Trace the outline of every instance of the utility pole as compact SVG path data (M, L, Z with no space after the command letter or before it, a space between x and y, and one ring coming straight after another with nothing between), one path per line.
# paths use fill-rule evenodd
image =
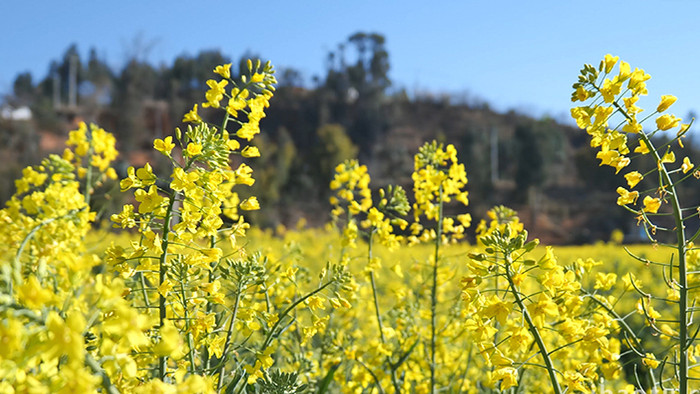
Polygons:
M60 99L60 76L57 70L54 68L52 73L53 75L53 104L54 110L58 110L59 109L61 104Z
M73 54L70 58L69 63L69 100L68 104L70 108L75 108L77 105L77 62L78 60L77 55Z
M491 181L494 185L498 180L498 131L496 127L492 125L490 136L490 153L491 175Z

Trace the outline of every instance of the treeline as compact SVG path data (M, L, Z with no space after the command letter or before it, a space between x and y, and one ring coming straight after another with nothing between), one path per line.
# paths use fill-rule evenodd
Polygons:
M622 229L632 240L639 231L624 209L613 206L620 180L609 167L599 167L593 150L587 146L585 132L549 119L536 119L514 112L496 113L483 101L466 102L446 96L411 96L391 84L389 55L382 34L356 33L327 54L325 75L308 79L295 69L278 66L278 88L265 119L261 123L262 133L257 142L262 155L253 162L257 181L251 190L265 207L252 219L262 226L290 225L302 218L315 225L328 220L328 185L337 162L356 157L369 167L374 189L395 182L411 188L412 156L424 141L433 139L454 144L467 167L472 215L478 219L492 205L504 204L519 210L530 231L551 243L576 243L607 239L613 230ZM177 57L172 64L155 66L134 56L121 70L112 70L93 48L83 60L75 44L49 66L49 74L37 82L30 73L18 74L6 103L15 108L28 105L32 113L31 120L0 119L0 153L7 159L0 162L0 198L5 200L13 193L13 181L25 165L37 163L46 153L63 149L50 141L63 139L76 120L95 122L117 135L124 174L128 164L158 159L150 155L152 140L171 133L193 104L201 103L214 67L231 62L245 68L245 59L258 56L247 54L236 60L216 50ZM688 194L700 191L690 186Z

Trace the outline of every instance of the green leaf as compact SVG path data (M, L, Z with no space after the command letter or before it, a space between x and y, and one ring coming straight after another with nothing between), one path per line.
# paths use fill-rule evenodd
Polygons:
M317 394L321 394L327 392L333 379L333 377L335 373L339 367L341 363L340 362L335 364L329 369L329 370L325 376L321 381L318 386Z

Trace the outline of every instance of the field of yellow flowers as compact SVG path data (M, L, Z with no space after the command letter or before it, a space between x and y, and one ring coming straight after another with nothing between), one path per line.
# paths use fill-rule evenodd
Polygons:
M117 177L110 164L117 156L114 137L98 126L83 124L71 133L65 152L24 170L15 194L0 213L0 392L217 393L387 392L426 393L446 392L493 393L654 392L667 389L683 393L699 388L696 306L700 252L684 224L700 211L680 200L676 186L700 175L688 156L677 162L688 125L666 112L677 98L665 95L653 114L638 120L637 98L647 93L645 73L608 54L598 67L584 66L571 99L585 104L571 110L575 120L589 135L602 163L623 172L617 203L634 215L650 237L650 244L624 247L618 243L579 247L549 247L530 237L514 210L496 205L476 227L476 244L463 242L470 225L467 170L458 160L454 146L428 142L415 153L412 191L396 186L374 189L367 168L355 160L339 163L331 185L332 222L324 229L263 230L249 227L244 213L262 208L255 197L241 198L239 192L254 183L255 158L262 154L253 142L276 87L273 66L249 61L246 74L234 76L228 63L215 68L204 100L183 116L188 126L152 144L170 165L168 173L156 173L149 164L131 169L118 185L136 201L110 216L110 224L123 233L99 231L89 204L98 186ZM644 177L658 179L658 188L634 190ZM671 234L677 242L664 245L655 239L662 231ZM206 121L216 112L224 119L220 125ZM657 225L665 215L676 224L672 227ZM654 117L656 123L646 132L642 123Z

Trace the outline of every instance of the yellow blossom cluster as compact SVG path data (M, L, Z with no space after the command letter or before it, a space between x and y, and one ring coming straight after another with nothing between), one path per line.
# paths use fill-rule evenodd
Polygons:
M78 129L73 131L69 132L69 138L65 145L74 149L66 148L63 155L64 159L74 164L80 177L85 176L90 168L95 168L106 177L110 179L116 179L117 175L115 170L109 166L117 157L119 152L115 149L116 139L112 134L94 124L87 125L86 123L81 122ZM85 168L88 163L90 165Z
M43 161L40 166L26 168L21 179L16 182L17 191L0 213L0 253L2 257L2 269L0 307L0 392L94 392L100 388L107 390L118 387L125 391L124 381L138 377L139 362L132 349L147 343L145 332L152 327L152 321L143 316L123 298L125 289L123 281L107 275L94 275L93 270L100 265L100 257L89 252L85 240L95 217L88 204L92 182L110 177L114 170L108 165L117 156L112 135L93 125L81 124L78 130L72 131L63 158L53 155ZM80 192L79 175L86 175L86 192Z
M107 262L127 280L134 304L148 311L148 315L157 322L148 341L153 350L145 371L158 378L138 387L142 390L158 390L174 376L179 388L194 376L200 376L202 380L191 383L205 391L228 391L245 384L269 385L276 374L270 371L280 335L287 330L300 334L298 347L307 342L323 329L328 318L321 313L329 304L336 308L348 308L351 304L342 296L348 289L349 278L342 265L330 265L317 277L322 283L307 292L300 292L311 280L311 276L298 273L295 263L285 266L283 275L269 275L265 260L258 254L249 255L238 240L244 236L249 226L240 212L260 209L256 196L240 198L238 190L255 182L251 167L243 160L260 156L259 148L248 144L259 131L259 124L274 90L274 69L268 64L248 62L248 74L235 79L230 72L230 64L215 67L214 71L222 80L209 80L204 108L225 109L223 124L219 126L208 124L195 106L182 120L192 123L184 132L177 129L175 135L154 141L154 149L170 160L173 169L168 179L160 178L149 164L137 169L131 168L120 184L123 191L133 189L137 207L128 204L111 218L116 227L137 229L141 236L128 247L114 246L107 250ZM228 97L228 105L224 107L220 102ZM232 154L241 157L237 162L231 159Z
M398 186L389 186L388 190L380 189L380 200L377 204L373 204L371 188L369 188L370 178L366 166L360 164L355 160L349 160L336 166L336 172L330 186L331 190L336 190L336 195L331 197L330 201L333 206L332 214L333 220L337 223L345 214L344 246L355 247L358 234L357 218L364 217L360 222L360 227L368 232L370 237L375 237L382 244L394 248L398 247L404 238L394 232L394 225L402 230L406 229L408 222L403 218L410 208L404 190Z
M700 177L700 172L687 156L679 163L675 154L684 148L683 140L691 124L682 124L680 118L667 112L677 99L671 95L663 95L653 113L641 118L642 109L636 105L640 97L647 94L646 82L651 77L640 69L631 70L631 66L617 57L607 54L597 68L586 64L573 88L572 101L587 104L572 108L571 113L580 128L584 128L591 137L591 146L601 149L597 155L603 165L614 167L617 173L629 167L635 161L637 169L624 174L626 185L617 187L617 203L637 215L638 226L642 222L648 238L656 243L657 231L668 233L676 241L668 244L673 250L668 262L653 261L641 256L631 256L643 264L660 268L666 289L665 294L650 294L629 274L622 278L627 290L632 290L640 296L636 309L653 335L670 342L666 347L664 364L668 363L670 368L649 374L653 389L668 384L686 393L697 373L691 363L693 345L698 328L692 318L697 279L693 270L694 242L700 233L689 231L687 222L697 216L698 206L694 201L690 207L681 204L680 183ZM643 341L634 334L629 335L636 340L629 343L643 366L655 370L661 363L653 354L642 350ZM598 274L593 288L600 290L611 289L617 280L616 274ZM655 122L650 126L644 122L653 118Z
M408 239L413 243L440 238L441 242L445 242L451 239L456 240L463 238L465 229L471 225L471 216L467 213L459 214L456 220L444 214L444 204L456 200L464 206L468 205L468 192L463 190L467 183L466 171L463 164L459 163L455 147L451 144L446 147L434 141L424 144L414 158L414 171L412 175L415 200L413 207L415 221L411 226L412 236ZM427 228L418 221L422 215L429 221L440 222L440 228Z
M572 108L571 113L580 128L585 129L591 137L591 146L600 149L597 155L603 165L611 166L618 173L630 165L633 154L646 155L651 153L658 169L670 173L668 166L676 163L676 157L670 145L663 146L663 152L659 152L654 145L653 137L659 132L677 129L676 137L679 147L683 148L682 138L689 128L689 124L681 124L681 119L672 114L664 114L676 100L675 96L663 95L655 111L642 119L638 117L644 110L636 105L640 97L647 95L646 81L652 78L638 67L631 71L631 65L608 53L597 68L587 64L582 70L578 82L574 84L573 102L579 101L589 104ZM637 204L640 196L639 191L632 190L646 175L636 171L630 171L624 175L627 182L627 188L622 186L617 188L618 197L617 201L618 205L633 206ZM642 219L658 212L666 196L664 189L660 189L654 194L645 196L641 201L641 208L636 210ZM686 156L679 170L684 174L694 170L694 166ZM655 126L652 131L643 131L643 124L646 120L655 116ZM616 65L618 72L614 73Z
M470 274L462 278L463 296L470 336L484 360L492 369L484 379L485 386L502 390L517 386L527 387L538 382L548 382L549 389L559 393L563 390L589 392L594 389L601 378L614 381L620 378L622 369L618 361L621 353L621 342L616 338L619 328L616 319L595 303L584 296L580 280L582 274L588 273L592 265L582 272L560 265L551 247L547 247L543 256L538 259L532 257L538 244L537 240L527 242L527 234L514 211L504 207L496 207L489 212L490 224L480 223L477 236L486 253L473 252L468 263ZM616 277L599 274L596 288L607 291Z

